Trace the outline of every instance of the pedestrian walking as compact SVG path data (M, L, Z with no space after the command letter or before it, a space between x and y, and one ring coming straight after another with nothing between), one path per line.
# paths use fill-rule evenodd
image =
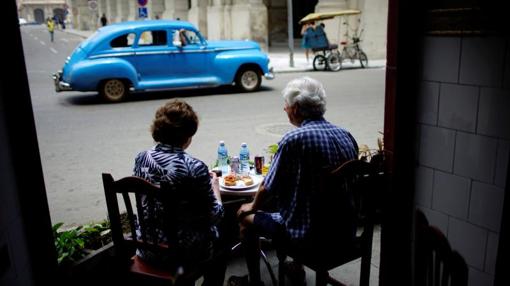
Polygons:
M48 18L47 21L47 27L48 31L50 34L50 38L51 42L54 42L54 35L55 23L52 18Z
M309 61L309 52L311 48L310 38L311 38L314 32L315 27L315 23L313 22L308 22L303 24L301 31L302 39L301 43L301 47L305 49L305 54L307 62Z
M100 19L102 26L106 26L108 22L108 21L105 14L103 13L101 18Z

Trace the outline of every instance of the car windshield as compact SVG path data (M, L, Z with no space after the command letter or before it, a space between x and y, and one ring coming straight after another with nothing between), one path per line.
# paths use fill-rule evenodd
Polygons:
M181 30L175 30L174 33L174 38L179 38L176 34L176 33L180 33L181 34L180 38L184 45L201 45L202 41L198 34L195 31L183 29L179 29Z

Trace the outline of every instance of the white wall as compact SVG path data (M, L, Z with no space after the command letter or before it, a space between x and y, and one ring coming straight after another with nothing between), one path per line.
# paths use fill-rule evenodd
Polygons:
M510 50L507 39L492 37L485 38L471 37L462 38L454 37L426 37L424 43L423 68L421 87L418 104L417 121L419 133L417 140L416 197L415 203L427 216L431 224L436 225L447 235L453 249L457 249L464 257L469 267L469 285L493 285L504 197L504 192L510 153Z

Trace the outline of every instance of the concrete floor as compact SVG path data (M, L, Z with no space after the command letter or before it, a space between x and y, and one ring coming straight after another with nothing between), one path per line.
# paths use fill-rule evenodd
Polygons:
M360 258L330 271L330 275L347 285L354 286L359 285L360 265ZM371 265L370 276L370 285L378 285L379 277L380 247L380 225L376 225L374 229L373 245ZM225 279L225 285L227 285L228 278L232 275L241 276L248 274L244 258L240 255L234 255L228 266ZM268 258L274 272L276 276L278 271L277 267L278 263L274 250L269 250L265 252ZM261 262L261 271L263 280L266 286L271 286L272 284L269 274L265 265ZM313 271L305 267L307 284L309 286L315 285L315 275ZM288 282L287 285L291 285Z

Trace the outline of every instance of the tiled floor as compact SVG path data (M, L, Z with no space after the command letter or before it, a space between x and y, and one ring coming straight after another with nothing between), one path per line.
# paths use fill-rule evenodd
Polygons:
M358 259L347 264L330 271L330 275L338 279L347 285L359 285L360 259ZM378 224L374 230L373 246L370 277L370 285L378 285L380 253L380 227ZM228 276L235 275L241 276L247 274L246 265L244 259L239 255L235 255L228 265L225 281L225 285L227 285ZM277 275L277 260L274 250L266 251L266 255L267 255L275 275ZM261 261L261 271L265 285L270 286L272 283L265 265ZM315 283L315 273L309 269L305 268L306 272L307 286L313 286Z

